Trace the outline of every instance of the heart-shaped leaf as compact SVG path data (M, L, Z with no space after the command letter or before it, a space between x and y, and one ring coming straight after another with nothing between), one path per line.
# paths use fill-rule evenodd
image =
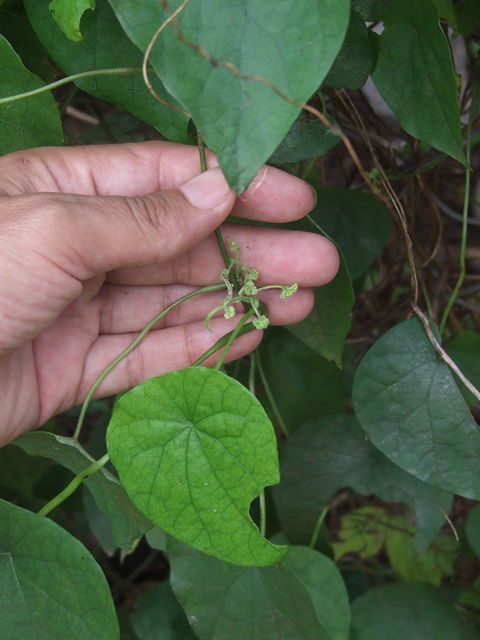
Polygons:
M268 565L280 561L286 548L273 545L262 537L248 513L251 501L260 494L265 486L277 483L279 479L276 443L272 426L260 403L237 381L217 371L194 367L168 373L145 382L121 397L115 407L107 433L107 443L109 454L124 486L135 504L153 523L170 534L206 553L239 565Z
M181 40L175 27L171 25L161 34L151 52L150 61L167 89L192 115L208 146L216 153L224 172L235 192L242 192L284 137L300 111L299 107L278 96L262 82L243 76L254 75L265 78L286 95L298 101L306 102L322 82L341 47L349 21L349 0L297 0L293 2L277 2L274 6L263 0L240 0L234 3L223 0L194 0L177 19L185 39L193 43L193 47ZM128 35L144 52L156 30L169 15L158 0L145 0L141 3L133 3L129 0L109 0ZM235 73L213 61L226 61L239 70ZM169 2L170 11L178 8L180 1ZM209 61L200 53L198 47L209 54Z

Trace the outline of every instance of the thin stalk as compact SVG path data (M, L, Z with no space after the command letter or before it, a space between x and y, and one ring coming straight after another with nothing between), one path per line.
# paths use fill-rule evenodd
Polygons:
M135 67L123 67L121 68L117 68L101 69L77 73L33 90L22 93L0 98L0 105L9 103L26 98L35 96L52 90L63 85L80 79L99 76L112 75L127 75L140 74L142 69Z
M286 425L281 415L273 395L262 365L260 357L257 350L255 353L256 362L257 366L264 389L276 418L278 424L285 436L289 437L289 433Z
M443 337L447 321L452 308L457 298L464 281L466 272L466 254L468 231L468 214L470 202L471 180L471 165L470 161L471 155L471 131L474 114L478 105L478 92L472 100L470 111L469 121L467 126L465 151L466 157L465 180L464 196L462 216L462 224L459 265L460 265L460 271L457 281L444 310L439 325L439 332L441 337Z
M95 392L111 371L127 356L133 351L155 325L174 308L180 304L194 297L203 293L221 290L225 288L225 283L218 283L206 286L188 293L175 301L154 317L125 349L103 369L90 388L84 400L73 436L74 440L78 440L86 414L89 404Z
M250 308L242 317L235 328L230 334L227 340L223 351L217 361L214 368L215 370L219 370L223 363L234 341L240 334L242 328L247 322L254 314L255 312L253 308Z
M254 354L251 353L250 356L249 380L249 389L251 394L255 396L255 387L256 389L255 380L255 359Z
M318 519L313 532L309 545L310 548L315 549L317 543L321 528L324 522L326 516L328 512L328 504L321 512Z
M263 490L259 497L260 522L260 533L263 538L266 534L266 508L265 493Z
M228 339L232 335L233 331L231 331L223 336L218 340L203 354L196 360L192 364L192 366L199 366L206 360L215 353L221 348L224 347ZM252 331L256 328L251 324L243 326L241 331L239 332L238 336L243 335Z
M108 453L103 456L74 477L70 483L56 496L38 511L38 515L45 516L66 500L84 481L84 480L98 472L101 468L105 466L109 460Z

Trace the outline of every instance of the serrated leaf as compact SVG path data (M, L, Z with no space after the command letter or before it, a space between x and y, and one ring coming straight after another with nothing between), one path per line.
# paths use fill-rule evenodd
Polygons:
M171 372L145 382L121 397L115 407L107 432L108 452L124 486L135 504L151 521L166 532L204 552L240 565L268 565L279 561L287 549L273 545L263 538L249 514L250 503L267 486L278 482L278 458L273 428L259 402L237 381L217 371L198 367Z
M459 368L475 387L480 388L480 334L470 331L465 331L460 333L457 337L446 346L446 351L455 362ZM467 389L459 379L455 376L458 385L468 405L471 407L478 402L477 398Z
M185 611L195 635L201 640L242 640L246 639L265 640L334 640L335 636L330 635L327 624L333 624L332 630L340 625L338 617L345 617L345 595L335 582L333 588L342 595L337 610L337 616L334 621L330 612L319 620L314 604L303 580L312 588L312 581L299 565L305 559L296 557L295 549L290 548L287 557L293 553L293 570L283 563L274 567L251 568L234 566L205 556L178 542L170 540L167 548L171 567L171 585ZM327 597L317 593L317 604ZM314 560L313 571L319 567ZM335 581L342 581L337 573ZM301 581L295 571L302 574ZM318 587L318 579L313 581Z
M379 38L379 49L376 67L372 77L379 92L407 133L450 155L461 163L465 162L460 126L460 114L457 98L455 76L447 40L439 25L437 9L430 0L401 0L384 18L384 31Z
M480 557L480 504L469 511L465 527L465 532L469 543L472 549L477 556Z
M68 75L90 70L127 67L141 67L143 56L127 37L118 22L107 0L97 0L96 12L87 12L82 22L83 41L74 43L67 41L48 12L48 0L25 0L25 6L31 23L39 38L57 65ZM185 142L188 121L185 116L158 103L148 91L140 73L136 75L99 76L76 81L77 87L99 98L109 101L128 111L154 127L169 139ZM153 73L150 73L151 81L158 94L169 102L173 101Z
M63 141L63 132L57 107L51 94L47 92L33 97L0 105L0 155L22 149L45 145L61 145ZM33 90L42 87L43 83L40 79L25 68L21 60L4 36L0 35L0 65L2 72L0 87L0 98L11 96Z
M419 320L413 318L396 326L380 338L367 353L357 370L354 381L353 398L356 415L374 445L406 471L425 481L466 497L480 498L480 476L478 472L480 456L480 433L454 381L449 369L440 359L427 337Z
M392 625L394 625L394 640L478 640L478 634L460 617L446 598L433 586L422 584L391 584L374 587L355 600L352 606L352 640L383 640L392 637Z
M355 280L365 273L372 262L379 254L388 240L391 230L391 220L390 215L384 204L371 194L355 189L345 189L329 187L319 187L317 191L317 201L315 209L308 215L341 249L345 258L351 278Z
M94 497L98 507L108 519L112 530L112 546L128 550L132 548L140 536L152 527L151 523L137 510L115 477L103 467L98 473L86 479L85 484ZM54 433L36 431L26 434L14 441L13 445L22 449L28 454L41 456L53 460L76 474L80 473L94 462L93 458L77 443L73 439L55 435Z
M268 164L282 164L295 162L316 157L324 154L337 145L341 141L339 136L334 133L319 120L308 119L304 116L300 116L293 124L290 128L287 134L280 144L268 160Z
M84 546L54 522L17 506L0 500L0 585L0 605L2 612L0 619L0 637L4 640L37 640L41 638L52 640L64 640L68 629L68 638L75 640L89 640L93 638L106 638L113 640L119 639L118 626L113 603L106 580L100 568Z
M321 415L341 413L345 410L347 402L343 385L343 374L334 364L328 361L285 329L273 329L262 345L260 353L262 365L272 393L280 413L289 433L293 432L302 422ZM269 406L267 398L264 405Z
M342 254L341 257L340 268L334 280L328 284L314 289L315 299L314 308L305 320L285 327L307 345L329 361L334 361L338 367L342 367L342 357L345 339L350 329L351 323L351 311L354 301L354 294L351 279Z
M207 51L216 61L227 61L237 67L242 74L265 77L289 97L305 103L322 82L341 47L349 20L349 0L304 0L276 3L274 12L265 0L240 0L234 3L226 3L222 0L198 0L190 3L177 20L186 39ZM207 145L215 152L231 186L238 193L242 192L284 137L300 111L299 107L281 98L259 81L240 78L227 68L210 64L198 51L180 41L175 28L168 28L162 34L152 51L150 62L168 89L191 114ZM146 0L140 5L129 0L110 0L119 20L132 40L144 51L157 28L169 15L156 0ZM169 4L172 11L180 4L178 0Z
M164 581L149 589L137 600L134 611L130 613L130 619L133 630L141 640L195 640L195 636L189 626L186 616L178 602L168 582Z
M278 515L283 529L293 543L302 544L309 541L320 513L336 492L348 487L363 495L374 495L387 502L404 503L412 509L416 522L415 542L417 551L423 551L431 542L445 520L444 514L449 511L452 499L447 492L419 480L396 466L370 443L355 418L349 415L321 417L304 423L289 438L281 449L281 482L274 490L274 497Z
M365 23L361 15L352 9L350 16L349 26L341 49L337 56L333 65L324 81L324 85L337 88L343 88L360 89L364 85L368 78L374 62L374 55Z
M49 4L49 9L55 20L67 38L73 41L80 41L83 37L80 28L80 21L86 10L95 8L95 0L51 0Z

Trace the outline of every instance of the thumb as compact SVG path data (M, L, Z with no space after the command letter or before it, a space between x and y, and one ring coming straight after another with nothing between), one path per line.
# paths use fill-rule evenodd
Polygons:
M43 221L41 233L43 250L55 256L55 263L80 280L85 280L97 274L122 267L139 266L171 260L194 246L213 231L227 216L235 203L235 197L219 168L213 168L197 176L178 188L134 197L108 196L82 196L59 194L39 194L30 198L39 198L40 207L32 219ZM38 246L38 234L35 244Z

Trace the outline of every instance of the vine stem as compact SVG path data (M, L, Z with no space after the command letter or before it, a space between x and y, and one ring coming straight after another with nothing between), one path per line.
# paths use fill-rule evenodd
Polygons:
M94 394L100 385L111 371L127 356L132 352L145 337L153 327L175 307L184 302L203 293L221 290L225 288L225 283L217 283L215 284L206 286L195 290L183 296L172 303L150 321L129 345L113 360L104 368L91 386L84 400L73 436L73 440L78 440L83 424L89 404Z
M223 336L218 340L203 354L196 360L192 364L192 366L199 366L212 355L217 352L220 348L224 347L227 341L230 337L234 331L231 331ZM243 335L257 329L251 324L243 326L237 337Z
M103 457L96 461L74 477L70 483L41 509L38 511L38 515L45 516L66 500L84 481L84 480L93 475L106 465L110 458L107 453Z
M222 365L235 339L239 336L242 329L249 319L253 316L255 312L253 308L250 308L242 317L233 331L229 335L227 340L223 351L217 361L215 365L214 369L218 371Z
M259 501L260 523L260 533L264 538L266 535L266 504L265 491L262 491L258 497ZM255 396L256 387L255 382L256 363L254 354L250 354L249 382L249 389L251 394Z
M324 522L326 516L328 512L328 504L321 512L319 516L314 529L312 535L309 545L310 549L315 549L317 543L321 528Z
M128 75L141 74L141 68L133 67L124 67L120 68L113 68L94 70L82 72L68 76L59 80L30 91L6 97L0 98L0 105L9 103L26 98L35 96L52 90L63 85L80 79L99 76L112 75Z
M264 389L276 418L277 422L285 436L289 437L289 432L285 423L281 415L273 395L262 365L260 357L257 350L255 353L256 362L257 366Z

